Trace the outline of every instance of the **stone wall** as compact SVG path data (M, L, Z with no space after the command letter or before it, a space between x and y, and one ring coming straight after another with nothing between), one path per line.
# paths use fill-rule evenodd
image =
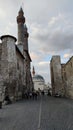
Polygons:
M30 58L28 53L26 50L24 56L23 55L21 51L19 49L17 45L15 45L15 42L16 40L13 36L7 35L1 37L2 43L0 47L0 100L3 100L6 96L10 96L9 97L13 102L13 100L17 100L23 97L21 96L24 94L25 90L30 91L31 91L32 87L30 87L32 83L32 79L30 69ZM25 56L25 58L23 57Z
M60 93L64 96L70 98L72 98L73 100L73 56L70 58L66 64L61 64L60 60L60 56L53 56L50 63L51 77L52 90L52 94L55 95L55 93L61 92Z
M32 82L31 80L32 80L31 76L30 65L30 60L29 55L27 51L24 51L25 60L24 63L24 68L25 70L24 71L25 75L24 73L25 77L25 80L26 78L25 83L25 87L26 91L31 91L32 87L31 89L32 84L31 86Z
M62 96L64 95L64 92L62 78L61 69L61 65L60 56L53 56L50 63L51 77L52 88L52 92L53 96L56 94L58 94Z
M23 89L24 81L24 57L21 53L17 46L15 44L16 39L12 36L8 35L4 36L1 37L2 43L0 49L1 49L0 52L1 53L0 58L0 67L1 65L0 69L1 71L0 75L1 73L0 80L0 88L1 92L3 95L2 94L3 100L6 96L10 96L9 97L13 102L13 100L17 100L21 98L22 98Z
M4 91L3 84L3 79L2 74L1 63L2 51L2 44L0 42L0 102L4 99L2 99L4 96L3 89Z
M7 95L13 102L13 100L17 100L21 98L23 97L21 96L25 93L26 89L27 91L31 91L31 90L33 86L32 78L31 74L30 65L31 60L28 49L28 38L29 34L28 34L26 25L25 24L25 20L24 13L21 7L20 9L17 17L18 29L18 45L15 44L16 40L16 38L12 36L8 35L1 36L2 43L0 45L0 102L2 102L5 98Z
M66 97L68 97L73 98L73 58L72 56L66 64L65 63L65 67L66 79Z
M3 36L1 37L2 43L2 50L1 61L1 65L2 77L3 87L5 92L5 96L9 95L8 96L12 99L10 100L14 100L15 96L16 82L16 64L17 60L16 59L16 55L15 44L16 38L13 38L15 37L8 35Z
M17 82L18 86L17 91L18 97L19 99L22 98L23 91L24 83L24 57L21 55L20 54L17 50L16 52L17 60Z
M66 83L67 80L66 75L66 71L65 64L61 64L61 69L62 75L62 79L64 91L64 96L66 96L66 94L67 82Z

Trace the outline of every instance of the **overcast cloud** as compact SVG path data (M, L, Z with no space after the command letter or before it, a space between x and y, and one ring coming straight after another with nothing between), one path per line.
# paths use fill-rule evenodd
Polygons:
M73 55L73 0L42 0L19 0L0 0L0 35L9 34L17 37L17 28L16 17L21 6L23 7L25 18L26 16L26 23L28 28L29 36L29 49L32 60L32 66L34 65L36 73L40 74L41 75L45 78L46 82L50 82L50 69L49 65L52 55L60 55L62 60L60 61L65 62Z

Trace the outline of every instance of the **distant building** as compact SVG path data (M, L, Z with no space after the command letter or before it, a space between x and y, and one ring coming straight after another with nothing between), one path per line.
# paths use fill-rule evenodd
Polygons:
M45 82L44 78L40 75L35 74L35 70L33 66L32 76L33 74L32 79L33 77L34 89L35 90L37 90L35 91L39 90L43 91L45 86Z
M48 81L47 85L46 83L44 87L44 91L47 95L48 93L49 92L52 96L52 90L51 85Z

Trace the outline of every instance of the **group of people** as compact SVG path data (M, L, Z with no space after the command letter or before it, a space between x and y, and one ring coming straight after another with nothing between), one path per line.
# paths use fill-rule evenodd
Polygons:
M31 99L35 100L39 99L41 95L44 95L44 91L38 91L32 90L34 91L30 92L29 91L24 93L22 96L22 98L27 99ZM8 95L4 97L6 98L4 100L6 105L9 104L11 104L12 103ZM1 105L0 104L0 106L1 106Z
M30 92L27 92L24 94L24 98L27 99L38 99L36 98L40 97L41 93L38 91L34 91Z

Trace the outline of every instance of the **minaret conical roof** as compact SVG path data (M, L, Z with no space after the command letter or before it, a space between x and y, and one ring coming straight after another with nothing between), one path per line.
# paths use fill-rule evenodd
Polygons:
M24 23L25 23L25 19L24 14L22 7L21 7L18 13L17 19L17 23L21 23L19 22Z

